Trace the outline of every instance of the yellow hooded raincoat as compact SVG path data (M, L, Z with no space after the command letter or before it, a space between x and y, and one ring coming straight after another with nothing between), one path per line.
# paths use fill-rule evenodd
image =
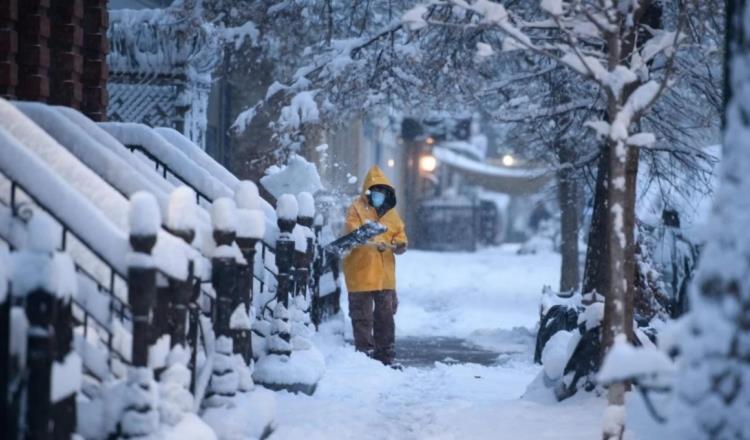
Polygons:
M395 256L393 251L390 247L381 253L375 246L359 246L343 259L343 270L349 292L370 292L386 290L395 290L396 286L395 265ZM351 205L347 213L345 227L345 233L349 233L369 221L376 221L386 226L387 231L371 239L372 243L384 243L388 245L407 244L407 238L403 221L393 207L387 211L379 218L377 212L368 202L367 191L375 185L384 185L394 188L379 166L374 166L369 171L363 184L362 193Z

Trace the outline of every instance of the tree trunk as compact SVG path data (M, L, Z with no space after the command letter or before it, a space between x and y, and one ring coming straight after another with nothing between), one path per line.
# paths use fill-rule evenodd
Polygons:
M609 172L609 150L605 147L599 160L594 194L592 220L589 230L583 284L583 293L596 292L600 294L605 294L609 284L608 267L609 249L608 242L607 209L607 183Z
M580 281L578 253L578 239L580 206L579 202L580 192L574 169L570 165L575 156L572 148L565 143L558 148L561 167L558 173L558 200L561 211L561 267L560 292L570 292L578 290Z
M636 219L635 210L637 191L637 177L639 165L640 150L637 148L628 148L626 163L626 187L624 217L624 223L626 234L627 246L625 252L625 273L627 285L625 300L625 334L631 342L634 342L633 324L634 320L635 300L636 291L635 280L636 272L637 268L635 251L636 247L634 232L636 227Z

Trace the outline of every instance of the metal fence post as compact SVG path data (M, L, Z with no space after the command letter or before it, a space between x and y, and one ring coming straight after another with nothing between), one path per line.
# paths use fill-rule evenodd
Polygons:
M28 378L27 382L26 439L52 439L52 406L50 401L52 364L55 356L55 338L53 325L57 312L57 302L54 294L38 287L27 295L25 310L29 325L27 352L27 362Z
M306 236L306 246L304 252L296 252L295 259L296 297L295 302L303 316L303 325L309 328L311 323L310 318L310 313L311 299L309 295L311 280L311 269L315 253L314 234L312 230L314 221L314 212L303 216L298 216L297 223L309 232Z
M235 214L234 203L228 199L219 199L214 202L213 217L213 237L218 249L212 258L212 284L216 293L216 313L213 325L216 337L226 336L231 338L230 319L235 301L236 293L238 288L237 283L238 278L236 258L229 250L236 237L236 226L234 221L225 221L229 218L233 218Z
M240 294L241 300L249 314L252 322L252 312L253 290L254 264L256 252L256 245L259 240L255 238L238 237L237 242L247 263L243 268L240 274L241 283L240 286ZM243 340L246 344L238 350L235 346L235 351L241 353L247 365L250 365L253 359L253 349L252 344L251 329L247 329L245 337Z
M129 239L132 252L129 256L127 275L128 287L128 300L132 313L132 342L131 359L132 367L128 371L126 385L129 390L126 394L128 398L118 426L122 437L150 436L158 429L158 403L154 398L156 384L153 379L153 373L148 367L148 352L153 339L153 309L157 290L156 283L157 270L151 256L151 252L157 241L157 235L161 222L158 205L154 196L149 193L140 192L133 195L130 200L130 226L131 234ZM148 229L136 228L136 223L142 223L147 216Z
M245 180L240 183L235 191L235 200L238 210L237 241L247 265L242 267L240 273L239 300L244 306L248 321L243 325L238 324L237 333L235 341L235 353L240 353L248 366L253 362L252 332L253 310L253 294L254 266L257 243L262 240L265 234L266 219L261 207L262 200L259 195L257 187L253 182Z
M273 337L281 339L269 344L269 353L290 356L292 351L289 318L289 297L294 285L294 268L295 242L292 234L296 224L297 208L297 202L293 195L284 194L279 198L277 210L277 222L280 232L276 244L276 263L278 270L278 280L276 298L276 306L274 310L274 316Z
M214 331L217 337L222 336L227 336L231 337L229 325L232 312L233 293L237 288L237 265L234 258L216 257L212 257L212 284L216 293L215 312L215 318L213 323ZM217 243L221 243L225 239L220 237Z
M56 353L56 361L63 364L81 362L74 350L73 341L73 330L74 324L72 310L72 298L66 295L57 297L57 308L58 312L54 323L57 348ZM76 430L77 414L76 400L77 396L77 390L67 390L72 392L58 401L53 403L54 431L54 439L70 438ZM73 276L75 270L71 261L68 269ZM65 292L71 295L76 292Z
M146 367L148 363L148 350L152 340L152 310L156 296L156 269L153 264L135 265L131 264L128 268L128 300L132 310L133 322L132 356L131 361L134 367ZM150 256L152 250L156 243L156 235L130 235L131 248L136 255Z
M323 222L323 216L319 214L314 218L314 230L315 239L314 250L314 256L312 266L311 297L310 303L311 305L311 319L316 329L320 326L322 316L321 309L320 285L324 264L325 255L322 248L321 241Z

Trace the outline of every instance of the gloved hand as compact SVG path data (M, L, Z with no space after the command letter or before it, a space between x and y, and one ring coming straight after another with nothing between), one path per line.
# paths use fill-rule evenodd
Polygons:
M388 247L385 243L378 243L377 246L378 251L380 252L384 252Z
M407 246L406 245L405 243L396 243L394 249L394 253L398 255L404 254L406 251Z
M393 311L394 315L397 313L399 301L398 300L398 296L396 292L394 290L393 295Z

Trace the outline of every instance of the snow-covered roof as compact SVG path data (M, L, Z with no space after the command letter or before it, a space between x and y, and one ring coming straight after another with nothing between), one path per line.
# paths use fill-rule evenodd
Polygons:
M543 187L551 177L549 170L537 168L533 169L525 168L501 167L478 161L445 148L437 147L432 150L434 155L441 164L451 167L461 172L467 182L495 191L511 194L523 194L537 191Z
M133 9L110 9L110 24L108 30L110 49L107 59L110 70L116 72L143 74L147 73L174 75L177 70L192 75L201 75L209 73L220 60L221 54L218 35L212 25L204 22L199 7L186 11L180 7L159 9L141 9L137 3Z

